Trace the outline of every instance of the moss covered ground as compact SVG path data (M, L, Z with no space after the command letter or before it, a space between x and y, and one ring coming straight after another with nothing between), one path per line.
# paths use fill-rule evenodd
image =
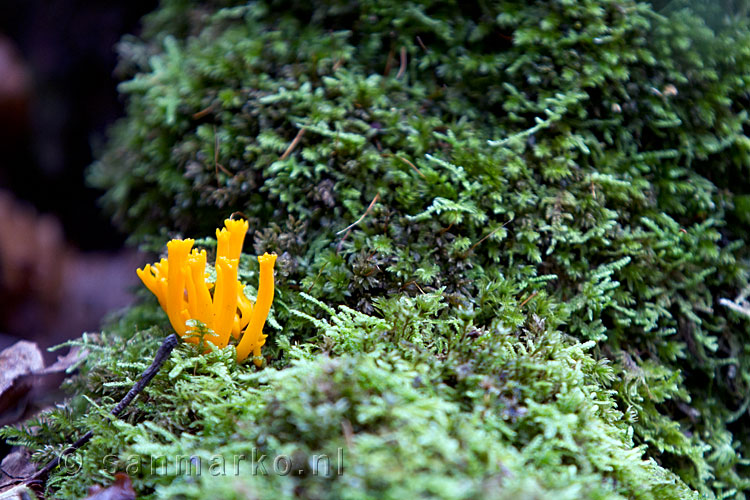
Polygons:
M63 498L127 469L139 494L149 498L654 498L745 498L750 472L750 319L719 304L749 287L750 149L747 112L750 77L750 16L746 2L636 2L627 0L446 2L442 1L165 1L145 19L142 36L125 38L119 46L128 114L116 125L88 178L106 191L104 206L137 244L159 251L169 236L195 237L212 252L212 229L233 212L250 220L251 231L239 278L257 284L256 253L277 252L277 293L269 323L264 368L235 364L233 347L206 355L181 344L152 384L120 420L109 422L102 416L126 392L170 330L166 317L144 290L142 304L113 318L101 333L77 340L90 350L66 405L28 425L31 431L5 429L6 438L31 446L41 461L90 427L97 436L73 457L80 472L59 471L48 485ZM153 456L192 456L205 467L201 475L185 474L173 463L155 472L143 463ZM323 454L332 462L330 475L318 470ZM265 472L251 460L266 455Z

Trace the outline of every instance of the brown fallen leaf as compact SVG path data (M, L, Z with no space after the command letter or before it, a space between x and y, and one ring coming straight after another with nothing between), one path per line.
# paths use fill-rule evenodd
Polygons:
M37 497L34 494L26 485L18 485L4 492L0 493L0 500L36 500Z
M32 380L25 376L45 369L41 352L36 344L26 341L20 341L0 353L0 425L6 425L14 422L22 416L25 411L28 397L34 385Z
M77 346L73 346L67 354L57 357L57 360L53 364L37 373L39 375L48 375L60 373L68 373L76 366L84 359L88 352L86 350L82 350ZM93 337L92 333L89 337Z
M0 353L0 426L12 424L27 418L46 406L55 402L56 391L70 370L76 366L85 356L86 352L74 347L64 356L60 356L54 364L45 368L40 350L36 344L28 341L20 341Z
M115 474L115 481L109 486L105 488L97 485L89 489L89 495L81 500L135 500L136 496L135 491L133 490L131 481L129 477L126 473L119 472Z
M42 408L54 402L54 392L59 386L70 368L74 367L86 354L77 348L71 349L69 353L58 358L57 362L45 369L41 351L36 344L28 341L20 341L0 352L0 425L9 425L28 418ZM26 488L28 482L18 485L20 479L31 477L36 471L36 467L30 460L28 450L21 447L15 447L2 460L0 464L0 499L30 498Z
M0 490L12 484L18 483L17 478L22 478L31 476L36 471L36 467L30 460L30 454L26 448L15 446L9 454L5 456L0 464L0 468L2 468L2 472L0 472ZM0 493L0 499L3 498L4 493Z

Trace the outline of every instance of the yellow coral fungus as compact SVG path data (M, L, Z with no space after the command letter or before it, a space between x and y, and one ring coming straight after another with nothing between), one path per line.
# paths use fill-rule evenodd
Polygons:
M228 219L224 223L225 227L217 231L216 279L214 284L206 282L206 252L193 249L194 239L172 240L167 244L168 258L156 263L137 270L137 274L144 284L158 299L176 332L183 337L188 333L187 320L194 319L204 324L212 332L204 338L220 348L227 347L231 336L239 340L237 347L237 360L244 361L252 351L256 365L261 365L261 349L266 337L262 331L273 300L274 290L273 270L276 256L266 253L258 258L260 265L260 277L257 300L254 306L244 294L244 285L238 281L238 266L245 235L248 229L248 222ZM186 340L196 343L197 338L188 336ZM213 295L210 290L213 284Z
M252 309L252 314L248 326L237 347L237 353L238 359L243 359L247 357L251 351L256 358L260 355L261 347L265 342L266 337L262 332L263 327L269 312L273 299L274 292L273 269L277 256L266 253L258 257L260 268L260 274L257 300Z

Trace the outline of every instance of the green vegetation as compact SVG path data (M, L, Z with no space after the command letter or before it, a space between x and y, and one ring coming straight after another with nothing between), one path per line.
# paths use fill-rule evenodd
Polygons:
M115 454L121 470L132 455L194 455L207 461L214 455L286 454L299 474L252 475L248 462L222 476L132 471L137 492L157 498L246 497L358 498L743 498L750 489L750 320L718 304L748 287L750 208L748 114L750 75L750 18L745 3L658 6L624 0L455 2L377 0L304 2L267 0L252 2L168 0L145 20L144 35L120 43L129 110L90 172L91 182L108 190L103 203L135 241L160 250L171 232L202 238L233 211L250 219L249 253L277 252L277 287L263 369L234 364L232 347L204 356L185 344L121 421L109 423L102 417L146 365L170 327L154 300L147 301L84 342L92 351L71 388L71 403L47 416L36 434L6 428L5 435L48 455L88 427L96 430L96 438L76 455L83 468L78 475L58 473L49 484L62 495L80 494L88 483L107 480L104 458ZM313 455L335 456L342 449L345 473L328 477L312 474ZM243 255L240 279L256 284L257 263Z

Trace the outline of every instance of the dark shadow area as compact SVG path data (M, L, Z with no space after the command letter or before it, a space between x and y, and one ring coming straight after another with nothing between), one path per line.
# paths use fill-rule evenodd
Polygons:
M106 128L125 112L116 91L117 81L113 73L117 60L114 46L124 33L137 33L140 18L158 5L155 0L96 2L52 0L7 0L0 3L0 187L0 349L23 337L46 347L97 327L104 313L128 304L127 288L135 283L134 266L141 260L133 250L123 250L124 235L118 233L96 204L101 193L84 185L84 170L92 161L92 149L104 140Z

